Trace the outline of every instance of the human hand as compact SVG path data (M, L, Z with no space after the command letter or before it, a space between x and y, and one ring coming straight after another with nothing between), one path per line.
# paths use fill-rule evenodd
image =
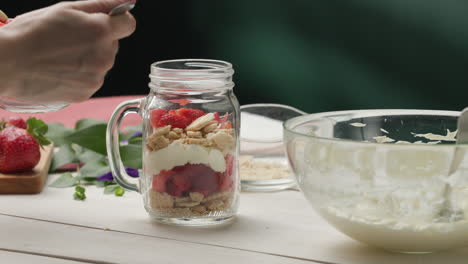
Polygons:
M112 17L107 14L113 7L126 2L133 2L137 0L85 0L72 2L62 2L52 6L20 15L0 29L0 95L11 97L21 100L46 104L79 102L87 99L102 86L106 74L113 65L118 49L118 40L130 35L135 31L136 23L132 15L128 13Z

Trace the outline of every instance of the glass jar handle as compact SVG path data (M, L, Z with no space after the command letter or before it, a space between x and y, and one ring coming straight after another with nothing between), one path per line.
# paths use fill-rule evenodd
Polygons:
M130 100L122 102L114 111L112 114L107 127L106 136L106 143L107 151L109 159L109 164L113 175L117 183L124 188L133 191L139 191L137 185L129 182L125 179L130 177L127 173L121 159L119 146L120 148L119 131L121 122L126 115L130 113L135 113L139 115L140 107L131 107L134 105L140 105L145 98L139 98L141 99Z

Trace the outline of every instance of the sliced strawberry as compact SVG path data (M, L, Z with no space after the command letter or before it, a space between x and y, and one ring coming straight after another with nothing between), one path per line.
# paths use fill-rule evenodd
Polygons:
M207 196L214 192L218 189L219 180L216 172L207 166L202 164L196 164L191 166L191 175L192 183L191 192L200 192Z
M215 116L214 120L220 123L222 123L226 121L227 121L227 120L229 116L229 115L230 114L226 113L221 117L219 113L217 112L215 112L214 115Z
M27 124L25 120L18 116L13 116L8 119L7 124L9 124L19 128L25 129L27 128Z
M5 23L0 22L0 27L5 25Z
M165 171L167 170L162 170L158 175L154 175L153 178L152 188L156 191L161 192L166 192L166 184L174 173L175 172L171 170Z
M166 114L168 112L164 109L155 109L151 111L151 115L150 119L151 125L155 128L160 127L165 125L160 124L160 120L162 116Z
M166 125L171 125L173 129L174 128L181 128L183 129L187 127L191 122L188 118L175 114L174 113L172 109L169 113L163 115L160 120L159 119L158 125L163 124L163 126Z
M173 182L169 181L166 185L166 192L171 195L174 196L180 197L184 195L184 191L178 188Z
M204 111L197 109L181 108L175 111L179 115L187 118L192 122L205 114Z
M220 126L221 129L231 129L233 126L231 122L229 121L222 123Z
M177 187L180 190L185 191L189 190L192 184L189 175L181 173L178 173L173 176L172 181Z
M228 175L232 175L234 170L234 164L235 160L233 155L227 154L225 157L226 164L226 168L225 173Z
M235 159L233 155L228 154L225 156L226 164L226 169L223 173L219 173L219 190L221 191L225 191L229 190L233 187L234 183L233 178L234 169Z
M219 188L220 191L230 191L234 184L232 177L232 175L226 173L226 172L224 173L220 173L220 177Z

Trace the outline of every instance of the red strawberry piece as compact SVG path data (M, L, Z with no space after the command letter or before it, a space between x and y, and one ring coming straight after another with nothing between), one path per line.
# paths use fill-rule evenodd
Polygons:
M192 122L205 114L204 111L197 109L181 108L175 111L179 115L187 118Z
M164 109L155 109L151 111L151 115L150 119L151 125L155 128L163 126L165 126L166 125L160 124L160 120L162 116L166 114L168 112Z
M5 23L0 22L0 27L5 25Z
M165 171L167 170L162 170L158 175L154 175L153 178L152 188L156 191L161 192L166 192L166 184L174 173L175 172L171 170Z
M178 189L182 191L186 191L190 189L191 185L191 180L188 174L178 173L173 176L172 181L177 187Z
M9 124L19 128L25 129L27 128L27 124L25 120L18 116L13 116L8 119L7 124Z
M220 173L219 190L222 191L227 191L231 189L233 187L234 183L232 177L232 175L226 173L226 172L224 173Z
M216 172L207 166L202 164L192 164L189 169L190 171L190 175L192 182L191 192L200 192L207 196L216 191L218 187L219 180Z
M229 116L229 114L227 113L223 115L223 116L222 118L218 112L215 112L214 114L215 118L213 119L219 123L222 123L226 121L227 121L227 120Z
M171 128L181 128L183 129L187 127L191 122L188 118L178 115L174 112L172 110L168 113L163 115L159 121L158 125L159 124L170 125L173 127Z
M174 196L180 197L184 195L184 191L178 188L174 183L170 181L166 185L166 192L171 195Z
M26 130L11 126L0 131L0 172L5 173L9 173L27 171L32 170L40 160L40 152L39 145L35 139Z
M232 175L233 173L234 168L234 164L235 160L233 155L227 154L225 157L226 164L226 168L225 173L228 175Z
M222 129L231 129L233 126L231 122L229 121L226 122L221 124L220 127Z

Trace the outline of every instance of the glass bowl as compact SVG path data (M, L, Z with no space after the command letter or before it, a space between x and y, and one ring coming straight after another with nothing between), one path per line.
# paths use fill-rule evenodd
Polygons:
M289 162L293 170L300 189L316 211L330 224L343 233L354 239L370 245L392 251L410 253L426 253L459 247L468 245L468 164L465 156L454 173L448 175L456 148L455 140L458 112L427 110L356 110L313 114L292 118L284 123L284 140ZM454 209L449 211L452 215L446 216L448 201ZM459 150L466 151L468 145L458 145Z
M240 170L241 186L243 191L255 191L259 192L276 191L291 188L296 186L294 178L288 164L283 142L283 130L282 126L284 121L296 116L305 114L303 111L289 106L277 104L249 104L241 106L240 153Z

